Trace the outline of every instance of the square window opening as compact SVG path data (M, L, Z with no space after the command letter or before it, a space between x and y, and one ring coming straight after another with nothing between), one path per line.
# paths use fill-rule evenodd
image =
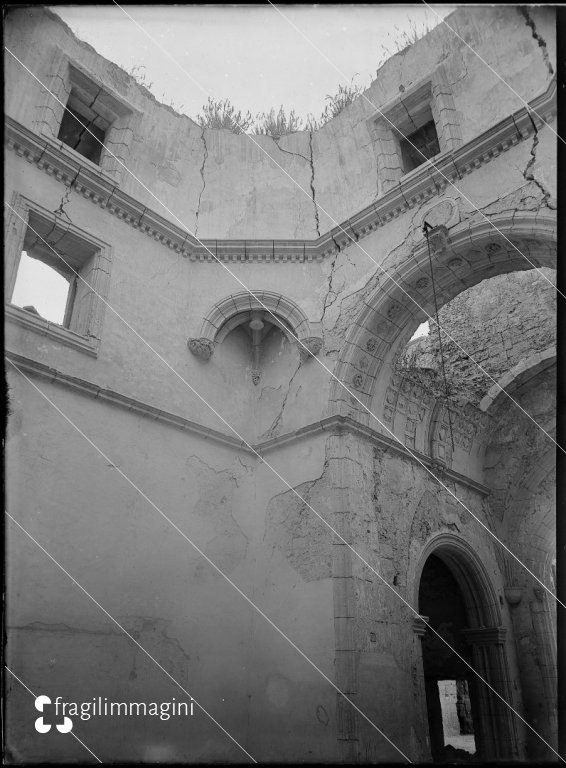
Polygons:
M91 301L93 293L87 284L99 249L58 224L43 218L34 212L30 212L12 295L11 303L38 317L87 337Z
M405 138L401 137L400 142L401 156L404 173L408 173L421 165L428 160L439 154L440 150L438 136L435 123L431 115L431 119L426 122L420 127Z
M112 116L101 114L101 110L96 106L97 94L93 98L76 88L72 88L59 129L58 139L97 165L100 164L102 150L106 135L112 121Z

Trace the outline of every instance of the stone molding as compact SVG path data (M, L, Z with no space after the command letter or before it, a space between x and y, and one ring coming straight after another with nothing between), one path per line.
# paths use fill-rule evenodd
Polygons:
M319 354L323 341L315 334L319 330L319 323L310 321L299 305L285 296L274 292L261 290L249 290L227 296L216 303L205 316L200 331L200 342L208 340L213 344L221 343L232 330L243 321L241 316L254 310L261 310L269 312L269 322L277 326L287 337L291 343L302 342L297 346L304 351L303 345L308 346L310 354ZM317 339L320 343L317 349Z
M124 409L193 433L201 437L253 455L255 454L247 445L238 439L214 429L148 404L136 398L131 397L80 378L69 375L49 366L29 358L7 350L5 355L27 374L36 375L47 380L51 383L58 384L77 391L82 394ZM13 368L8 363L8 370Z
M99 345L97 340L81 336L70 330L60 325L33 314L15 305L8 304L5 308L5 316L7 322L11 322L39 334L49 337L54 341L63 345L68 346L94 357L98 356Z
M119 184L122 179L128 159L135 125L143 116L142 112L107 83L103 82L100 77L56 45L49 67L49 71L43 78L49 91L42 90L42 100L36 108L36 118L34 122L38 134L43 138L65 149L81 164L85 164L113 184ZM59 128L72 88L78 86L84 91L89 92L89 101L95 93L95 102L113 115L112 123L106 134L99 166L89 160L58 140Z
M544 123L531 110L536 110L546 122L556 114L556 83L553 79L546 91L532 101L530 107L521 108L463 146L451 149L422 164L374 202L316 240L204 239L200 242L180 226L169 221L117 188L115 180L94 167L61 142L39 135L10 117L6 117L6 143L9 149L66 185L72 184L77 192L149 237L192 261L209 262L319 262L373 232L417 205L442 194L450 181L454 182L477 169L532 135Z
M461 634L469 645L483 646L502 645L505 641L507 628L502 626L496 627L481 627L462 630Z
M384 368L386 359L392 346L403 342L403 332L415 319L415 311L410 302L412 298L422 306L432 306L432 290L430 278L427 274L429 267L428 249L423 237L411 253L411 258L390 267L387 274L377 282L370 296L365 298L361 311L348 333L335 368L336 379L353 389L363 405L370 407L376 384ZM524 211L510 215L506 213L491 216L489 221L470 222L465 220L450 230L450 249L437 256L436 272L443 274L443 304L467 287L471 287L487 277L524 268L524 260L516 250L529 255L535 266L556 268L556 218L554 212L538 212ZM367 419L360 405L353 404L341 384L332 382L330 400L345 415L353 415L357 418ZM504 247L495 241L494 228L499 239L508 238L512 245ZM383 414L384 421L391 420L392 409L385 403Z
M16 191L12 196L11 207L6 213L6 224L5 245L6 259L5 310L7 319L25 328L30 328L43 335L50 337L57 342L96 356L100 346L112 272L113 252L111 245L96 236L49 211ZM7 302L11 300L27 231L32 214L42 221L53 225L51 231L57 230L62 235L74 238L74 243L78 241L91 247L94 254L89 265L76 263L67 253L66 258L60 254L61 260L66 266L81 278L81 285L87 285L86 291L81 287L81 305L76 312L83 318L69 329ZM39 242L49 254L58 252L54 247L47 245L43 237L38 233ZM76 297L73 306L78 306Z
M420 615L413 617L412 621L413 631L416 636L421 638L425 635L427 628L427 624L429 620L429 617Z
M404 446L349 417L335 415L307 425L289 433L254 444L247 444L225 433L148 404L140 400L68 374L26 356L7 350L5 355L27 374L36 375L49 381L78 391L83 394L181 429L245 452L251 455L262 455L268 451L326 432L338 434L350 433L371 441L386 450L390 450L400 453L406 458L412 461L420 460L426 467L431 468L434 463L430 457L413 450L414 457L407 453ZM486 486L453 470L448 469L445 473L446 478L463 485L485 497L491 492Z
M538 352L521 361L514 366L495 383L491 387L479 404L479 409L486 413L501 397L504 391L508 393L515 390L515 388L524 384L531 378L545 370L547 368L556 363L557 355L556 347L552 346L541 352Z
M429 111L435 123L440 152L434 157L441 157L444 153L456 150L462 144L462 136L460 126L461 115L456 111L451 87L448 82L444 66L441 64L419 81L383 106L366 120L369 132L376 141L378 174L382 191L386 192L393 188L405 177L411 177L418 173L418 168L404 173L400 142L401 137L409 135L416 129L415 119L422 124L426 119L423 115ZM426 162L421 165L432 165Z

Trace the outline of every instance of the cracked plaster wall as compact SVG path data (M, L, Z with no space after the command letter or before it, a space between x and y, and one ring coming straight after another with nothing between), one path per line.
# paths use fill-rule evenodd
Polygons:
M425 214L437 200L415 207L376 232L369 235L360 242L360 247L352 245L322 264L326 285L322 299L325 348L332 357L341 349L353 323L358 319L361 307L368 303L386 281L386 272L396 278L399 269L410 263L415 247L423 242L419 224ZM449 235L466 225L474 226L482 224L487 217L521 209L532 212L548 210L543 193L531 182L525 183L523 171L531 160L531 142L523 142L490 163L446 188L442 199L455 206L456 216L448 228ZM411 302L401 291L396 291L396 300L410 312L410 319L392 340L388 360L392 363L398 344L407 342L420 323L426 319L424 312ZM437 273L437 296L440 307L462 291L463 286L455 274ZM434 311L432 296L429 302L420 299L421 306L431 315ZM477 258L477 250L472 241L468 258ZM494 240L499 240L502 248L507 244L494 230ZM428 264L422 267L423 276L430 277ZM545 168L552 168L545 156L541 161ZM491 275L486 271L479 279L487 278ZM547 129L545 141L550 133ZM395 290L390 284L389 291Z
M278 143L266 136L255 137L258 147L243 135L235 135L225 130L204 132L194 121L160 104L128 75L75 38L65 25L49 12L32 8L20 11L21 21L10 28L6 42L39 77L49 73L54 52L58 45L142 112L142 119L136 128L128 164L132 171L189 228L204 237L315 238L376 199L380 191L375 153L366 119L442 62L454 94L455 108L460 119L464 143L520 107L517 97L442 23L424 39L386 61L366 93L318 131L283 136ZM553 8L526 10L503 8L461 9L448 20L459 34L528 101L542 92L551 75L553 59ZM39 85L28 82L30 98L22 100L15 85L23 76L20 65L8 56L6 112L31 128ZM170 216L130 175L125 174L121 188L163 215ZM38 34L51 41L47 47L32 45ZM304 189L300 190L270 159L269 155Z
M354 718L323 681L274 633L136 493L19 380L12 381L15 394L9 496L16 515L119 618L123 616L164 661L183 674L228 729L247 738L246 746L266 759L279 759L293 744L300 759L337 759L337 731L352 745L358 732L362 761L393 758L387 747ZM330 676L355 685L356 700L419 759L427 758L426 729L419 706L419 672L411 624L397 598L354 563L348 590L337 587L338 557L326 558L332 540L272 473L253 459L150 420L110 408L41 381L40 386L158 503L166 499L165 510ZM9 39L31 68L46 72L54 49L31 44L44 34L84 63L144 113L144 131L133 138L131 168L191 228L197 225L200 237L315 237L331 226L322 209L340 221L374 200L379 191L374 153L365 120L374 110L360 99L319 131L260 141L282 166L299 179L307 194L298 191L246 137L202 129L157 103L120 70L77 41L45 12L29 8ZM112 246L111 304L248 439L271 438L324 416L328 397L328 376L313 359L299 366L298 351L276 332L264 349L265 375L257 389L250 382L249 346L241 331L230 334L206 364L187 353L186 338L195 335L211 305L235 291L235 281L220 265L187 261L72 192L65 210L77 226L102 235ZM490 539L450 501L440 498L428 475L414 465L349 438L346 448L323 437L283 447L267 455L274 468L325 511L346 513L336 520L391 583L410 600L420 552L434 534L452 531L471 542L499 590L503 579ZM72 697L75 665L57 679L62 659L113 658L112 695L134 695L142 664L91 604L16 531L11 533L12 591L26 598L8 607L17 643L35 642L56 665L49 671L28 655L21 655L23 677L31 670L46 681L64 680L57 692ZM112 313L106 312L100 356L95 360L29 330L7 324L7 346L30 358L223 431L228 431ZM324 343L321 359L331 367L364 303L380 285L376 266L354 245L321 263L229 264L230 268L246 285L289 295L313 321L322 320ZM446 30L437 29L424 41L385 63L368 94L380 107L441 61L448 71L467 141L520 106ZM443 194L458 206L456 225L482 221L472 202L488 215L514 209L547 210L554 204L553 143L546 129L480 168ZM550 74L540 41L553 39L550 9L529 10L538 34L515 9L461 9L452 18L459 32L529 99L543 92ZM361 246L389 270L411 259L425 205L417 206L364 239ZM158 755L163 759L234 759L232 748L207 729L201 716L195 741L174 737L165 745L140 736L139 758ZM63 185L9 153L6 172L16 190L54 211L62 200ZM39 91L32 84L26 100L11 90L22 74L8 61L7 111L30 128ZM487 522L492 511L473 491L459 485L455 490ZM122 188L160 213L159 207L126 176ZM405 342L424 317L414 309L398 343ZM148 677L147 690L176 693ZM113 757L125 746L112 734ZM39 754L40 745L29 742L29 755ZM315 557L306 542L315 532ZM351 625L338 611L351 608ZM336 663L343 649L353 655ZM452 298L449 286L439 296Z
M236 592L116 471L117 466L311 658L331 676L333 661L332 592L329 578L312 582L265 544L264 524L269 499L281 493L281 482L273 475L257 481L258 461L227 447L207 446L197 437L115 408L103 413L94 401L39 381L39 385L113 462L105 461L35 392L10 375L11 399L9 485L10 512L75 579L232 733L254 753L273 759L282 754L319 761L334 758L335 694L319 676ZM184 696L121 632L18 528L8 530L10 556L7 663L33 688L68 701L85 701L99 695L115 701L170 701ZM151 755L173 760L240 760L237 749L198 711L187 727L178 721L168 730L154 720L135 724L136 743L125 742L118 721L102 732L106 720L81 722L81 734L97 745L102 758L151 760ZM13 729L8 742L23 760L33 759L45 743L33 737L20 738L33 703L14 689ZM321 450L314 444L292 452L280 469L296 485L320 474ZM49 743L48 752L55 760L63 755L61 741Z

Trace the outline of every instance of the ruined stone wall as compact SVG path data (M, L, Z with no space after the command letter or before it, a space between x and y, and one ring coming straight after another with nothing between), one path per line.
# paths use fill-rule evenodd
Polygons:
M9 27L6 44L40 80L56 81L61 52L80 62L88 73L111 88L136 111L127 165L147 189L122 170L121 187L159 214L178 218L184 226L202 237L316 238L376 199L383 191L378 176L376 150L366 120L442 62L454 97L455 120L461 125L463 143L469 141L517 109L520 104L505 85L442 23L431 34L386 62L365 94L317 132L301 132L283 137L278 143L266 136L249 137L224 131L203 131L194 121L162 105L127 74L80 41L55 16L37 7L14 13L15 23ZM480 22L475 11L462 9L451 17L455 30L485 59L492 63L500 75L528 101L539 94L551 75L554 56L553 9L538 8L525 11L510 7L486 9ZM48 103L39 83L26 73L26 99L22 99L18 84L24 76L20 65L8 54L6 61L6 112L30 128L38 129L38 105ZM37 47L33 42L38 35L49 43Z
M523 360L536 353L554 348L556 344L556 298L554 270L543 269L539 271L531 270L487 279L478 285L460 294L439 311L440 326L449 330L452 340L443 336L442 343L446 369L451 391L456 397L465 397L477 404L500 377ZM440 358L437 328L431 322L431 330L427 338L413 344L407 350L410 359L410 368L434 368L435 380L440 378ZM493 379L484 374L470 358L477 362ZM442 392L443 382L438 380L438 386Z
M11 567L7 623L9 627L8 658L13 672L49 696L82 702L100 696L111 701L154 701L189 700L155 661L253 753L275 760L282 754L319 761L335 759L335 692L263 617L191 545L187 537L329 676L333 675L334 643L329 533L308 513L298 527L278 501L286 489L273 473L260 470L256 457L179 430L37 380L42 391L110 460L101 455L26 382L10 374L9 507L18 521L68 573L66 574L15 525L8 531L10 556L26 564L24 569ZM165 727L154 719L129 718L127 741L123 737L124 722L119 718L94 718L77 726L103 758L148 761L242 760L242 754L198 708L190 720L174 718ZM29 728L30 695L14 682L15 700L9 748L16 759L29 761L49 754L55 760L64 758L66 745L56 739L45 745L44 737ZM311 443L289 454L270 458L300 492L306 492L323 470L324 444ZM312 553L317 537L320 541L319 558ZM323 498L312 493L312 503L319 507ZM296 546L297 536L305 543L302 551Z
M438 256L439 296L450 324L461 331L448 302L473 310L475 303L459 293L468 288L484 296L484 278L525 268L520 256L502 248L502 237L484 233L485 218L509 217L522 250L542 265L553 259L551 218L555 207L554 138L534 125L477 161L452 185L430 181L430 168L414 173L426 191L407 200L408 183L388 193L394 201L371 226L313 261L302 255L260 263L235 252L221 264L176 249L140 225L145 206L210 238L316 239L339 221L386 197L371 122L375 109L361 98L316 133L256 139L308 192L301 192L247 137L203 129L158 103L118 68L78 41L48 11L24 9L8 32L7 44L54 88L61 57L67 54L133 108L128 167L168 206L164 208L128 174L89 168L99 182L113 180L109 198L85 195L45 163L50 151L69 164L72 152L43 134L48 113L42 89L7 57L7 115L22 124L25 140L41 147L35 160L17 144L6 158L7 201L32 200L50 215L61 208L74 226L107 245L108 293L98 348L86 350L14 311L8 317L5 346L35 384L107 455L104 459L18 374L11 375L10 456L8 498L12 515L175 677L260 760L373 762L397 759L398 753L261 617L117 471L123 472L373 720L416 761L429 758L420 648L411 611L347 547L352 544L414 608L423 553L442 535L470 544L500 603L506 572L489 535L439 486L419 462L402 455L385 432L385 422L430 465L440 439L435 401L414 433L406 398L388 402L396 355L433 305L421 234L422 219L439 203L449 237L459 246ZM43 693L80 701L86 695L170 698L178 690L17 526L10 529L9 663ZM386 105L442 63L453 93L455 118L467 143L522 107L449 30L442 27L386 63L367 93L377 106ZM319 358L351 391L342 412L330 374L279 331L272 331L263 350L261 383L254 387L249 339L241 328L230 332L206 361L187 350L214 305L244 290L233 275L253 290L271 291L295 303L323 339ZM451 18L460 33L530 100L546 92L553 67L551 10L461 9ZM523 274L493 282L482 300L492 310L481 334L461 337L492 356L500 373L533 349L542 349L552 324L549 289ZM243 755L200 715L188 733L175 723L166 739L137 722L126 744L118 723L89 722L93 742L107 745L109 759L235 761ZM472 450L460 444L448 485L489 527L497 526L483 479L484 423ZM18 714L12 730L17 759L39 759L48 747L23 730L31 704L14 683ZM510 282L535 304L534 314L509 313L510 348L503 343L496 311ZM6 274L14 277L23 240L16 216L8 216ZM507 607L500 604L511 682L519 679ZM129 216L112 214L112 196L122 189L142 210ZM502 487L502 506L519 460L511 455ZM383 420L381 426L361 412L353 392ZM383 276L381 266L399 278L409 297ZM308 506L319 511L340 535L331 532ZM61 742L49 742L49 753L60 758ZM257 445L260 457L240 440ZM518 688L511 699L522 706Z

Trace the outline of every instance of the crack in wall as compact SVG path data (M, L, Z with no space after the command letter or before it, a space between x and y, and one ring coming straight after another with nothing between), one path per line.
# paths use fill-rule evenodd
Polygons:
M556 206L549 203L551 193L547 191L542 183L535 178L533 167L536 161L536 154L539 141L538 129L532 117L529 113L534 132L533 141L530 152L531 156L523 173L523 177L528 181L533 182L542 193L543 195L541 205L545 206L552 210L556 210Z
M65 210L65 206L70 202L70 192L72 191L74 184L75 184L82 169L80 165L75 176L67 187L65 192L60 201L59 208L54 211L55 215L63 215L72 223L71 219Z
M282 148L279 144L280 138L271 137L277 147L280 151L293 156L300 157L308 163L310 163L310 159L298 152L293 152L289 150Z
M554 70L549 57L546 43L542 37L538 34L534 20L530 16L528 8L522 6L517 9L525 19L525 23L531 30L533 39L535 39L541 49L544 61L550 75L554 76Z
M291 377L287 386L287 390L285 395L279 412L276 417L266 434L266 438L272 437L280 422L283 416L284 410L286 406L287 400L290 394L292 384L300 369L302 365L302 361L300 361L297 368Z
M203 143L203 161L200 169L200 173L202 181L202 188L199 195L195 217L195 227L194 231L195 237L198 233L198 229L200 209L201 201L206 185L204 173L205 166L208 156L208 150L206 141L205 136L205 128L203 127L201 135L201 139Z
M338 250L331 264L328 282L328 290L325 297L322 314L319 322L323 324L326 312L335 302L339 296L333 289L333 281L335 273L335 268L336 262L340 253L340 247L332 237L338 249ZM331 294L334 296L333 300L329 302L329 298ZM324 336L324 327L322 330Z
M315 173L313 157L312 136L313 132L309 130L310 165L311 169L311 176L310 183L312 199L314 208L315 222L317 235L320 237L320 225L318 207L316 201L314 181L315 181Z
M90 128L95 122L99 115L94 109L94 105L98 98L105 88L101 85L98 91L94 97L91 103L87 105L89 109L95 112L95 117L83 125L83 129L80 133L78 138L74 146L72 146L72 149L77 150L77 148L80 144L83 139L85 132L87 131L91 134ZM68 105L67 107L64 109L68 109Z
M411 115L404 101L401 98L400 102L405 110L409 119L410 123L412 123L413 126L416 132L418 128Z

